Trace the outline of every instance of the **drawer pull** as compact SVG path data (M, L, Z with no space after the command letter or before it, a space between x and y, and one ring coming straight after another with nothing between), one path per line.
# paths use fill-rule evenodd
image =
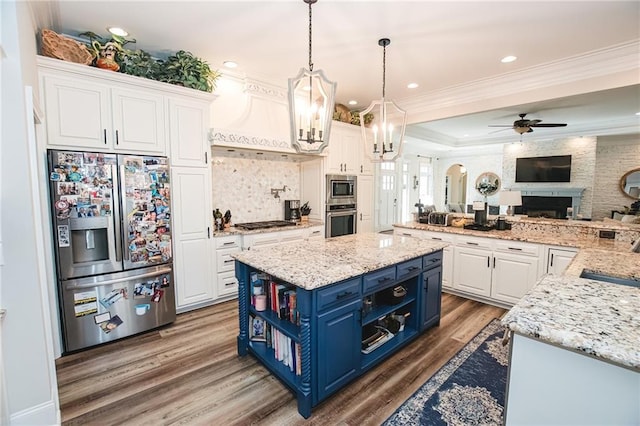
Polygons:
M509 250L520 251L522 251L522 248L520 248L508 247Z
M336 299L341 299L349 296L353 294L353 292L351 291L344 291L342 292L341 292L336 295Z
M222 244L225 246L229 245L233 245L236 243L234 242L226 242Z
M442 241L442 238L438 237L431 237L432 240L435 240Z
M479 244L475 242L466 242L466 244L476 246L480 245Z
M234 259L226 259L228 260L224 260L224 262L225 264L234 262Z
M225 287L234 286L237 284L234 282L228 282L230 283L225 283Z
M380 278L376 281L378 281L378 283L384 283L384 282L392 280L392 278L388 277L382 277L384 278Z
M412 234L411 233L407 233L405 232L401 235L408 236L412 236Z
M429 259L429 262L434 263L439 261L439 259L437 258L433 258L435 259Z
M412 271L420 269L420 268L416 266L412 266L408 268L407 267L408 271Z

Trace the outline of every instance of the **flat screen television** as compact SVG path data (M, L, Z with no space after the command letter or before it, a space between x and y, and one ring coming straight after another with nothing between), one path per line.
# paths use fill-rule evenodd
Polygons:
M525 157L516 159L516 173L515 182L570 182L571 174L571 155L563 155L561 156Z

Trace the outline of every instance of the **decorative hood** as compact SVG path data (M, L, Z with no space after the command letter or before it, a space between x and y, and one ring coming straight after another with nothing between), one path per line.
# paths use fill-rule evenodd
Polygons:
M212 116L211 121L214 125L209 132L209 139L212 146L280 152L295 154L295 150L291 145L290 139L289 114L286 89L256 80L224 74L219 81L216 91L217 98L212 107Z

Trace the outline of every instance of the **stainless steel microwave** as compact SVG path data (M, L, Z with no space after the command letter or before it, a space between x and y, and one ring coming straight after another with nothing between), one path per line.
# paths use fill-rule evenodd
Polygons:
M352 175L326 175L326 188L327 192L326 203L327 205L340 204L355 204L357 197L357 177Z

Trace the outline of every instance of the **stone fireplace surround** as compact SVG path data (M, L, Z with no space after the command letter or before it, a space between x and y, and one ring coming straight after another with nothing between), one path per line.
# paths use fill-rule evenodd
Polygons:
M567 207L572 207L573 211L572 218L576 218L580 212L580 208L585 188L549 187L551 188L522 188L512 187L511 190L520 190L522 195L523 205L514 209L516 214L526 214L532 217L537 216L556 218L566 218Z

